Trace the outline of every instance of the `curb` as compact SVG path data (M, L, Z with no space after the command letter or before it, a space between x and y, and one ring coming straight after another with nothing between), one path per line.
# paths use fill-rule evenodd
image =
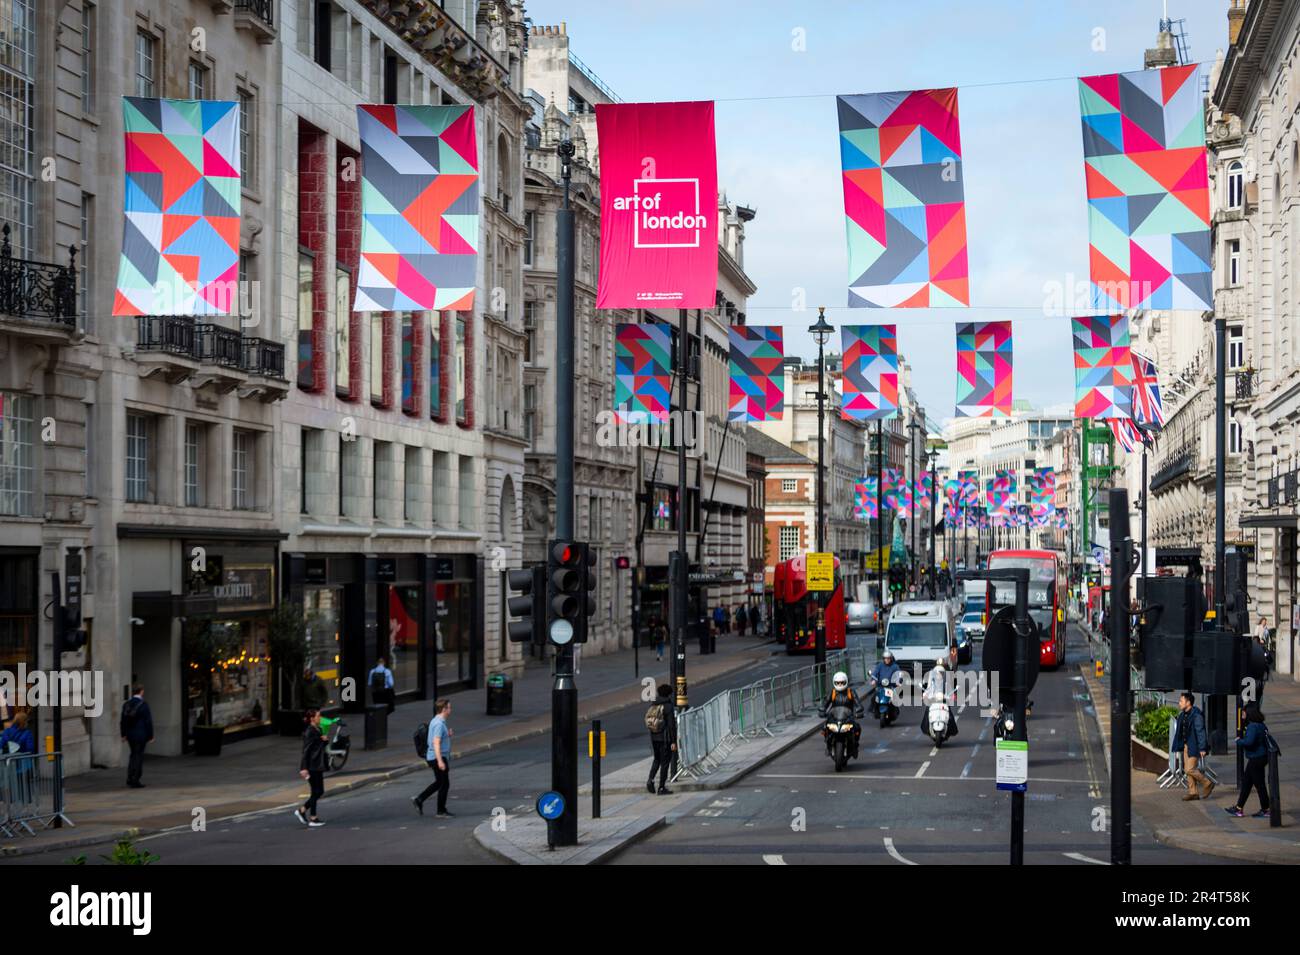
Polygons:
M591 855L581 851L560 865L591 865L601 863L619 854L637 842L668 826L667 816L680 814L684 808L697 804L688 800L668 812L648 814L645 818L629 816L631 832L624 836L611 836L590 845ZM756 758L752 762L713 780L676 780L672 785L682 793L707 793L723 790L739 782L746 776L787 752L820 730L820 722L815 721L806 731L797 731L787 740ZM500 846L509 844L490 830L491 822L484 822L472 830L476 842L495 857L512 864L547 864L531 854L520 851L512 854ZM609 788L602 786L602 794L630 794L639 791L634 788L623 787ZM580 788L580 795L590 795L590 784Z
M132 827L112 832L37 845L0 845L0 859L42 854L117 842L124 838L136 840L188 830L189 824L164 827ZM387 782L428 768L424 761L414 761L395 769L340 784L331 788L324 798L352 792L375 783ZM467 746L457 758L466 758L549 733L550 726L543 726L507 737ZM226 822L255 815L285 811L296 807L294 802L223 816L209 816L207 823ZM608 705L579 715L579 721L599 718L633 705L636 701ZM708 677L705 682L729 676L756 664L762 660L747 660L737 665L724 669ZM605 692L616 693L621 691L616 689Z
M1278 849L1271 846L1267 846L1256 849L1234 844L1207 843L1196 839L1188 838L1175 830L1157 829L1152 832L1156 841L1168 846L1199 854L1231 859L1238 861L1279 865L1296 864L1298 855L1295 850Z

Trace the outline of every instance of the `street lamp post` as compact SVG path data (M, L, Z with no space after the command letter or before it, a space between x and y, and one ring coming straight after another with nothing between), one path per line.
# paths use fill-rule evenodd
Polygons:
M824 307L819 307L818 321L808 329L818 346L818 390L817 394L818 410L817 473L816 488L816 549L818 553L824 552L824 501L825 387L824 376L825 372L824 347L833 331L832 327L824 318ZM818 596L815 638L814 664L824 667L826 660L826 644L824 620L824 598L819 592Z
M918 503L916 494L917 482L916 472L917 468L916 433L924 427L913 418L907 427L911 435L909 446L909 468L911 479L911 512L910 516L911 530L911 579L913 584L917 584L919 564L917 560L917 519Z
M929 453L931 482L930 501L929 554L929 570L930 592L931 599L935 599L937 595L936 566L936 546L934 529L936 524L937 484L937 476L936 469L938 453L937 449L932 449Z

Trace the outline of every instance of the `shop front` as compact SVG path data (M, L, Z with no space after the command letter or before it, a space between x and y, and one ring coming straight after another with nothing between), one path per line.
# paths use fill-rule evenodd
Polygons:
M17 674L21 666L32 672L37 668L38 623L38 571L39 553L38 549L0 547L0 671ZM4 691L0 688L0 723L12 717L17 700L4 696Z
M267 733L273 721L272 668L269 645L269 621L276 604L276 546L271 544L240 544L203 540L182 541L183 578L186 582L186 607L181 631L204 632L224 651L208 675L182 652L182 679L185 695L183 731L188 742L193 727L207 723L223 728L227 742ZM202 569L196 569L193 555L201 551L203 555Z
M430 699L447 690L481 686L483 666L483 612L477 562L475 555L429 555L307 554L284 554L285 599L303 606L308 632L308 663L327 685L329 709L357 712L370 702L367 675L381 656L392 670L397 699ZM344 686L357 687L355 694L344 694Z

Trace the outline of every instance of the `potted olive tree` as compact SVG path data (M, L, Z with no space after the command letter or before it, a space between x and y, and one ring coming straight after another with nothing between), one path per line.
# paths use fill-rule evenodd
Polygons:
M270 617L268 629L268 642L272 665L275 669L276 705L275 723L277 732L281 735L297 736L302 732L301 677L307 656L307 628L301 605L285 602L279 605Z
M209 619L188 618L182 625L182 649L191 685L200 692L203 703L203 722L192 727L195 754L201 756L220 756L224 735L224 727L213 723L213 676L222 663L239 650L236 639L224 628L215 628Z

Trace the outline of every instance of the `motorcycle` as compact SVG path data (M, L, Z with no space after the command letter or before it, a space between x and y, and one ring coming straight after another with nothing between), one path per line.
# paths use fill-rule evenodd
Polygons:
M857 725L851 708L846 706L834 706L828 713L822 732L827 744L827 752L833 759L836 771L840 772L846 767L849 758L857 756Z
M876 714L881 728L885 728L899 716L899 710L894 701L896 689L887 683L878 683L875 690L875 700Z
M1014 708L1003 704L999 708L994 720L995 738L1002 739L1011 739L1015 727L1014 716ZM1032 713L1032 701L1028 701L1026 707L1026 720Z
M927 702L928 706L926 725L926 732L937 748L951 735L952 723L950 705L942 694L928 694Z
M326 765L328 771L338 771L346 764L350 750L350 735L345 722L340 718L330 720L322 719L322 725L326 730Z

